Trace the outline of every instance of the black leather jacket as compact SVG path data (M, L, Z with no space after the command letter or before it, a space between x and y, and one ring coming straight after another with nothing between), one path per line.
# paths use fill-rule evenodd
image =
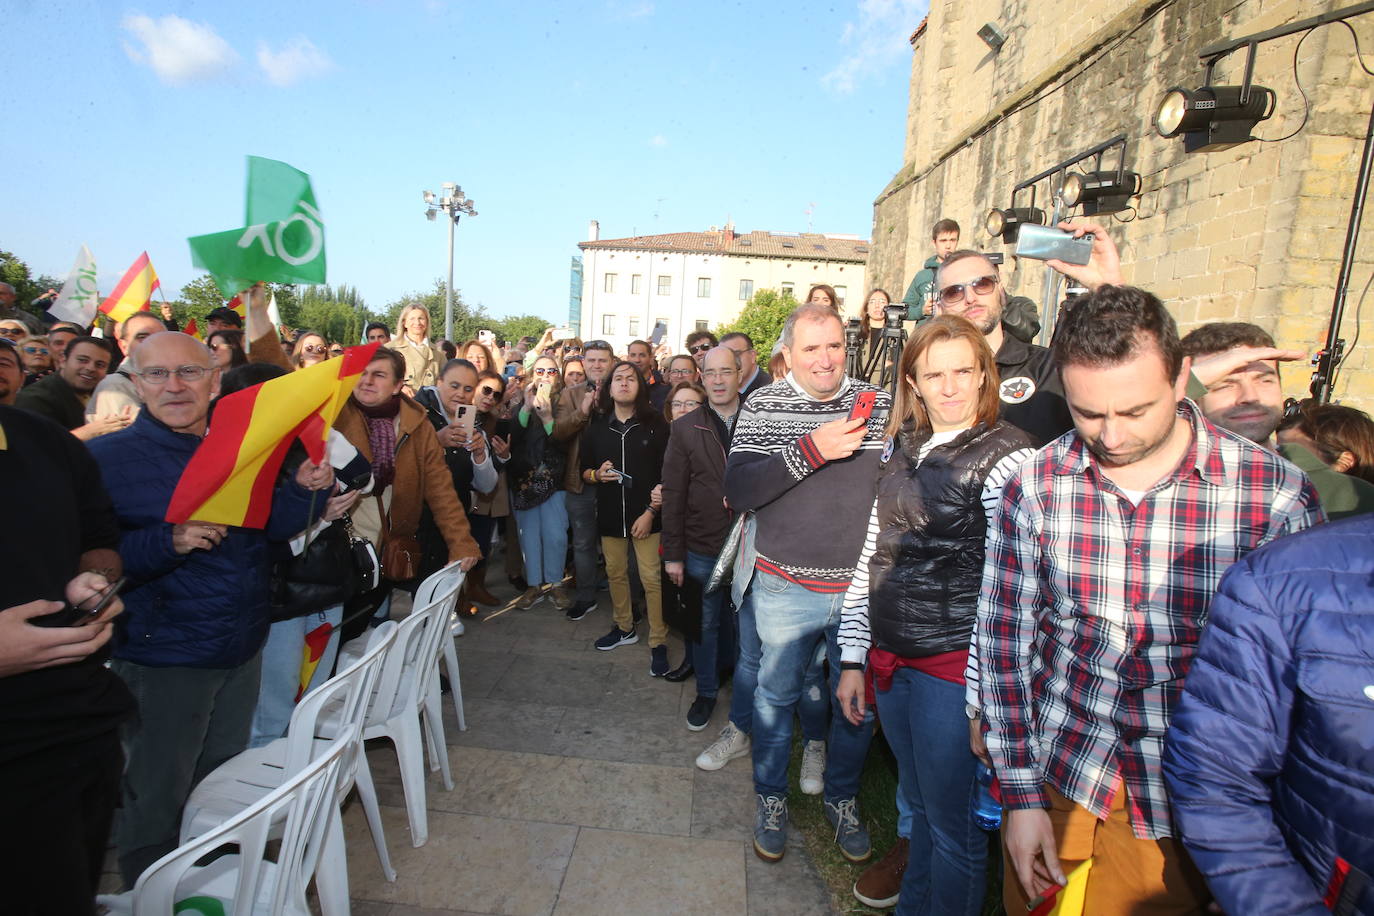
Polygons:
M971 637L983 571L986 522L981 499L985 480L992 469L1007 454L1034 445L1026 433L1003 420L991 426L979 423L949 443L934 448L918 467L916 458L931 432L916 433L909 425L899 436L899 447L884 467L879 480L877 502L880 526L876 551L870 561L870 624L874 646L906 658L918 658L967 648Z

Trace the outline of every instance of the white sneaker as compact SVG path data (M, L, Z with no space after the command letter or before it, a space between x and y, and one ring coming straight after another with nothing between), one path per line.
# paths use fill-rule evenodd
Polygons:
M731 760L751 754L751 740L749 735L740 731L732 722L727 721L716 740L697 757L695 763L698 768L707 771L720 770Z
M809 740L804 743L804 747L799 780L801 792L808 795L821 795L824 790L824 774L826 762L826 745L824 741L815 741Z

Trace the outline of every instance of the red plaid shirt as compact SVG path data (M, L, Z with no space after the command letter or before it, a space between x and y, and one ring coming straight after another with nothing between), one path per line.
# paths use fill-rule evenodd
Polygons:
M1325 520L1315 490L1300 470L1278 456L1209 424L1191 401L1183 401L1178 412L1193 424L1193 442L1177 469L1153 486L1136 505L1104 475L1078 435L1069 433L1044 448L1005 484L1002 501L989 532L976 638L982 658L979 686L988 746L1009 808L1048 807L1044 783L1103 819L1124 782L1130 819L1137 837L1155 839L1172 835L1173 827L1161 767L1163 741L1219 580L1232 563L1266 542Z

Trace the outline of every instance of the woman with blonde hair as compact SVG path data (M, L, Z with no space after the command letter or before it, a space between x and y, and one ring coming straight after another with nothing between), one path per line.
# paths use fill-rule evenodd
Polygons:
M289 359L294 370L299 370L325 361L330 358L328 339L318 332L307 330L301 332L296 339Z
M423 387L436 384L446 359L441 349L428 338L430 320L428 311L423 305L413 303L402 308L398 318L398 325L393 339L384 346L399 352L405 361L405 375L402 381L402 393L412 397Z
M965 670L969 662L985 555L984 539L1004 483L1033 452L1033 439L999 417L999 379L993 354L979 328L960 316L937 316L920 327L904 349L876 496L855 575L844 600L838 637L842 669L836 694L841 713L856 726L866 719L866 691L871 684L888 742L898 760L898 808L912 819L898 912L981 913L985 887L986 837L971 817L979 761L970 749L970 720L965 711Z

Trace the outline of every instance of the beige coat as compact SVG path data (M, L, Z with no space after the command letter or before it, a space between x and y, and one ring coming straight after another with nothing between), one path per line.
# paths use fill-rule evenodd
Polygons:
M445 361L443 352L433 343L427 340L417 344L403 335L389 342L386 346L401 353L405 359L406 373L402 382L417 394L423 387L437 384Z

